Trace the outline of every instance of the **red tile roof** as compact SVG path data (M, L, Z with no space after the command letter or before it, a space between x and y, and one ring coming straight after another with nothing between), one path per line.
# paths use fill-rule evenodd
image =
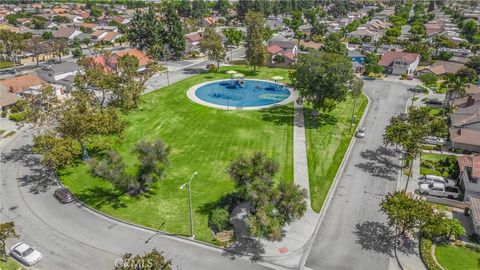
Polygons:
M130 49L128 49L114 52L113 54L118 56L119 57L125 56L126 55L130 55L136 57L139 61L139 66L144 66L148 64L153 61L146 55L146 54L139 50L134 48Z
M475 155L473 156L460 156L458 157L458 161L459 167L462 172L465 170L465 167L472 168L472 176L475 177L480 177L480 155Z
M382 55L382 56L378 63L379 65L384 66L388 66L392 64L396 59L401 59L407 61L408 63L412 63L416 61L416 60L419 56L420 55L415 53L399 52L389 51Z
M268 52L271 54L275 54L283 50L282 48L277 45L271 45L267 47Z
M28 74L15 77L8 78L1 81L0 82L1 85L7 88L10 92L15 93L20 93L31 87L36 86L38 86L44 83L45 83L42 79L32 72L31 74Z

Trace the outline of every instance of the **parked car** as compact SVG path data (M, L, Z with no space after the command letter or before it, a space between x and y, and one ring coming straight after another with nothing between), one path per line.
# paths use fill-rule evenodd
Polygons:
M437 98L428 98L423 101L427 104L436 105L443 105L444 102L440 100Z
M444 139L433 136L428 136L425 141L426 144L437 145L443 145L445 144L445 140Z
M10 254L11 256L27 266L31 266L35 264L42 259L43 255L38 251L34 248L22 242L20 242L11 247Z
M423 184L428 183L426 184L434 183L438 183L446 185L444 186L452 187L456 186L456 185L455 181L447 179L443 177L434 175L422 175L419 180L419 184Z
M445 184L437 183L432 183L428 184L427 183L423 184L420 184L420 186L419 193L423 195L430 195L449 198L454 199L459 199L460 193L459 189L456 187L450 187L443 185Z
M72 193L66 188L62 187L63 188L59 188L54 191L54 196L62 203L69 203L73 201L74 199L74 197Z
M366 134L366 128L362 127L360 127L356 132L355 136L358 138L364 138Z

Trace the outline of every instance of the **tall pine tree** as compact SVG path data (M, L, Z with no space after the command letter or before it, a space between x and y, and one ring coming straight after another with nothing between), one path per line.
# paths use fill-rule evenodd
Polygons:
M265 30L264 26L265 20L262 14L258 12L247 12L245 19L245 24L247 29L246 44L246 57L248 64L254 68L255 71L258 66L262 66L266 64L268 56L267 49L264 38L265 36L264 34Z

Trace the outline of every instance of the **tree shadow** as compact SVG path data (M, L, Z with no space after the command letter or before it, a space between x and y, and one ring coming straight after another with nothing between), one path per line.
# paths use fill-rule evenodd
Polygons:
M310 129L317 129L317 128L329 125L333 125L337 123L338 121L336 117L334 115L320 112L318 113L314 113L314 110L310 108L305 108L304 106L305 128Z
M83 203L98 209L104 206L108 206L114 209L123 208L128 207L121 199L123 192L114 189L110 189L99 187L94 187L86 190L80 193L76 193L76 197Z
M263 260L262 256L265 252L263 245L258 239L252 238L243 237L239 242L237 238L237 240L233 245L226 249L224 251L222 255L231 259L235 259L237 255L247 255L251 256L251 261L256 262Z
M36 194L43 193L49 190L53 187L57 187L57 182L56 178L57 178L56 172L52 169L45 167L41 167L37 168L30 168L30 173L24 175L18 179L19 185L22 187L28 187L30 193Z
M182 72L184 74L190 74L188 75L195 74L200 74L208 72L206 71L202 68L185 68L187 69L183 69Z
M18 148L13 149L9 152L7 153L3 153L1 157L2 163L13 162L23 162L25 165L30 166L38 166L40 163L40 159L38 156L34 156L33 149L32 145L25 145Z
M366 221L365 222L356 224L353 232L356 237L355 243L360 245L365 250L375 253L387 255L391 257L395 256L395 243L396 245L397 251L407 255L415 255L419 252L416 252L417 243L415 240L403 235L398 236L396 239L393 231L385 224L380 222Z
M360 169L371 174L372 176L384 178L394 182L397 178L397 174L396 170L401 169L400 165L393 162L389 157L396 157L398 153L397 151L383 147L379 147L374 150L366 150L360 153L361 157L366 161L356 164L355 166Z
M292 108L287 106L280 106L276 107L260 110L262 120L265 121L273 123L277 125L286 125L293 126L294 117Z

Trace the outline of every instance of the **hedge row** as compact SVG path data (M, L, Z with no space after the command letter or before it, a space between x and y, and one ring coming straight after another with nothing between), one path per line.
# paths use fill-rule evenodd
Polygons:
M423 262L428 270L443 270L436 262L432 254L432 241L428 239L422 238L420 241L420 254Z

